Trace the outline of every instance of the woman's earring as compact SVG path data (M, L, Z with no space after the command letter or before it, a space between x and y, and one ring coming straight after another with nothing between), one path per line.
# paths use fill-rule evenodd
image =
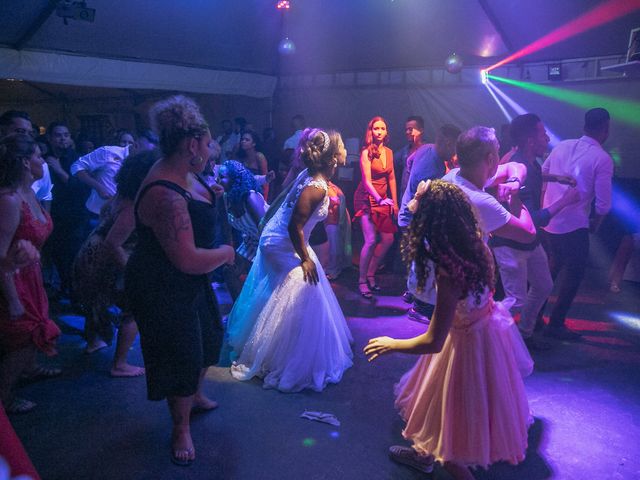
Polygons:
M190 165L193 166L197 166L201 164L204 160L202 156L197 156L199 157L195 157L191 160L190 161Z

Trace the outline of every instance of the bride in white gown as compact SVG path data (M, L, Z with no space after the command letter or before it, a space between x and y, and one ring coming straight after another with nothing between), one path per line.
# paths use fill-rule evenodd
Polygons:
M329 383L340 382L344 371L352 365L351 335L340 307L322 268L308 242L310 233L316 224L326 218L328 210L327 180L331 178L339 164L344 164L347 155L339 132L306 129L300 142L298 154L307 167L296 179L273 216L268 220L260 238L258 251L243 288L230 313L227 326L227 347L231 349L228 360L232 360L231 373L237 380L248 380L255 376L263 378L265 388L275 388L284 392L295 392L308 388L319 392Z

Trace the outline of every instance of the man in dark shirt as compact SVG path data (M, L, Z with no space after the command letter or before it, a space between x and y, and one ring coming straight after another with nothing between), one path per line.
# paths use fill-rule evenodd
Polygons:
M71 145L71 137L68 126L61 122L54 122L47 128L47 136L51 149L46 161L50 170L55 193L52 204L51 211L54 228L52 234L47 243L50 250L53 262L60 278L61 295L69 297L71 293L71 269L74 259L82 244L88 235L87 227L88 215L85 205L90 189L70 173L70 166L78 159L78 155Z
M553 281L551 277L547 256L538 238L530 243L522 243L495 236L489 241L495 255L506 296L515 300L511 310L512 314L520 313L519 329L529 348L542 348L544 344L533 339L533 333L537 317L553 288ZM537 158L543 156L547 149L549 141L545 128L539 117L531 113L517 116L511 123L510 131L513 143L517 148L516 153L510 158L510 162L519 162L527 167L526 181L521 184L519 195L522 203L528 210L537 229L548 224L550 219L569 204L578 200L579 195L575 188L570 188L565 196L547 208L541 208L541 198L543 181L564 181L569 183L571 179L559 178L544 178Z

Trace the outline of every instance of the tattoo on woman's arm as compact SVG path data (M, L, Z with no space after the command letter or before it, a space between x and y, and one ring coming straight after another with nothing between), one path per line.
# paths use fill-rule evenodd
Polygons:
M181 196L171 196L163 196L157 205L155 209L157 216L158 235L163 239L171 240L177 243L180 233L191 229L191 222L186 202Z

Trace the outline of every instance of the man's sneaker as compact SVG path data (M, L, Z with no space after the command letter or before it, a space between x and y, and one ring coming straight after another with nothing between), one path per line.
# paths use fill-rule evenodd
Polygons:
M408 304L412 304L414 301L414 296L410 291L406 291L402 294L402 298L404 302Z
M558 327L553 327L549 325L544 329L544 337L552 337L560 340L571 341L578 341L582 339L581 335L569 329L564 326Z
M419 455L413 448L397 445L389 447L389 455L391 459L397 462L411 467L425 473L432 473L434 466L434 457L431 455Z
M414 321L428 325L429 325L431 319L427 316L418 311L415 307L411 307L407 313L408 318Z

